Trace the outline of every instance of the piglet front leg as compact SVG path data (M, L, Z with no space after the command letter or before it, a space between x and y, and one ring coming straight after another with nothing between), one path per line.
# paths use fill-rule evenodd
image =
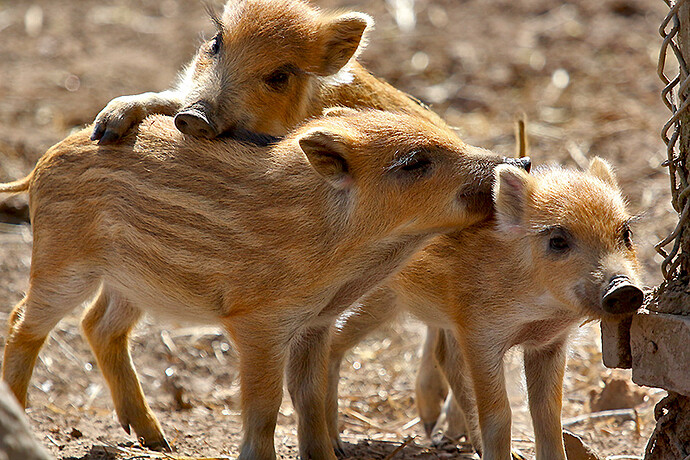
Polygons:
M150 92L134 95L118 97L110 101L107 105L96 117L92 133L91 140L97 140L101 145L114 143L126 135L132 126L140 122L149 115L153 114L174 115L182 106L182 98L180 92L169 90L158 93Z
M566 460L563 441L561 419L562 397L562 390L566 359L566 346L564 340L540 349L525 349L524 356L524 363L529 402L529 406L534 428L537 460Z
M489 337L463 337L463 341L460 345L467 365L470 371L476 400L479 423L481 430L481 460L511 460L511 419L512 415L506 388L503 360L504 351L500 348L486 345L495 343L495 338ZM451 381L451 388L455 391Z
M330 335L331 325L327 325L306 327L293 338L290 344L287 371L287 379L288 389L298 416L298 434L300 453L300 458L304 460L336 460L334 449L328 434L326 418L326 400L328 373L328 360L330 345Z

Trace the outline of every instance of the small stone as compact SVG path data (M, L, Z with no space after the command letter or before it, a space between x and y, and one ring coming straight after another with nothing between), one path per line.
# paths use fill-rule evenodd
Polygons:
M604 379L604 388L600 391L591 390L590 399L590 408L592 412L596 412L608 410L629 409L643 403L646 397L646 392L630 383L629 378L622 375L613 374Z
M589 446L588 447L580 437L564 429L563 433L563 437L566 454L568 460L602 460Z

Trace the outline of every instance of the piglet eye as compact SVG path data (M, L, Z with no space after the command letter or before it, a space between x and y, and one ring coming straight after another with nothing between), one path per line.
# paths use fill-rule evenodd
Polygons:
M623 229L622 232L622 238L625 245L629 248L631 248L633 244L632 239L633 234L631 229L626 225Z
M549 238L549 249L553 252L558 253L562 253L566 251L570 248L570 245L568 236L564 230L560 228L556 228L551 231Z
M558 236L556 237L552 237L549 242L550 249L554 250L555 251L562 251L566 250L569 246L567 240L562 237Z
M288 83L290 75L287 71L283 70L276 70L265 78L266 83L275 91L280 91L284 90Z
M212 55L216 55L219 53L220 49L221 41L221 37L217 34L212 40L210 44L210 48L209 50Z
M427 158L422 155L415 155L403 161L400 167L400 170L410 172L421 172L427 169L431 165L431 161Z
M388 167L388 171L399 180L417 180L427 176L431 173L434 167L436 157L432 150L419 149L415 149L403 155L399 156L393 160L392 164Z
M398 173L409 177L418 178L424 176L430 171L433 164L428 154L424 151L413 151L396 161L394 168Z

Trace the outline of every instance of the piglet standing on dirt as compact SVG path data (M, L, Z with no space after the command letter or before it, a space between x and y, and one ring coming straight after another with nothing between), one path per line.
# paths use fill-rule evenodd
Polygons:
M494 224L482 224L458 233L439 236L383 287L366 296L338 320L332 346L327 407L330 437L335 445L341 445L337 425L337 388L340 363L343 353L395 314L396 309L406 309L431 326L424 359L436 362L437 366L423 366L422 382L447 381L453 391L472 442L484 460L509 460L511 456L511 412L506 390L502 359L508 349L518 344L524 348L524 364L538 460L565 460L560 417L568 335L585 320L630 313L642 305L638 264L630 228L631 217L609 164L595 157L586 173L556 168L539 169L532 176L512 166L498 166L494 192L496 215ZM421 414L430 413L423 403L442 402L443 394L436 385L422 385Z
M169 448L159 424L146 402L129 356L128 335L144 311L172 317L182 322L221 324L230 333L239 355L244 435L240 459L274 459L273 435L282 395L284 366L288 361L287 382L299 419L298 432L302 459L336 458L326 429L325 402L329 332L335 316L398 269L435 234L476 224L490 215L493 169L504 159L465 144L436 125L408 115L337 108L321 119L313 120L273 147L255 147L233 140L187 139L174 128L171 117L151 116L117 146L97 146L83 129L50 149L27 178L0 187L3 192L28 191L34 240L28 295L13 309L3 360L3 378L23 405L37 355L48 333L66 313L89 302L82 325L110 389L121 425L136 432L148 447Z
M325 13L301 0L229 0L221 17L213 17L218 32L211 40L201 46L173 89L162 92L119 97L111 101L96 117L92 138L102 144L112 143L120 138L134 125L153 113L175 116L175 125L185 134L203 138L213 138L221 134L242 138L253 132L280 137L308 118L320 115L325 108L339 106L388 110L406 110L449 130L441 118L402 92L373 76L357 63L356 56L364 47L364 35L374 22L369 16L360 12Z

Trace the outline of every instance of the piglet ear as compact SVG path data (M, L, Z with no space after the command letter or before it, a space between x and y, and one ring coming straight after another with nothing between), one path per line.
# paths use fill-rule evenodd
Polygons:
M234 15L239 8L244 6L247 0L232 0L225 3L223 11L223 16L230 15ZM207 7L207 10L213 7Z
M363 37L367 28L373 26L373 18L363 13L354 12L341 15L334 18L323 24L321 33L323 46L322 62L317 71L318 75L325 76L333 75L343 68L357 52L365 47Z
M520 168L511 165L501 164L496 167L495 172L495 181L493 193L499 230L512 234L518 234L524 232L524 215L531 186L532 179L527 172Z
M614 173L613 168L610 163L603 159L599 157L594 157L591 161L589 167L588 172L599 179L613 187L618 189L618 183Z
M350 149L346 140L342 135L325 130L319 129L315 129L301 136L298 141L301 148L307 157L313 168L331 184L335 188L344 190L350 188L353 182L347 159L348 155Z

